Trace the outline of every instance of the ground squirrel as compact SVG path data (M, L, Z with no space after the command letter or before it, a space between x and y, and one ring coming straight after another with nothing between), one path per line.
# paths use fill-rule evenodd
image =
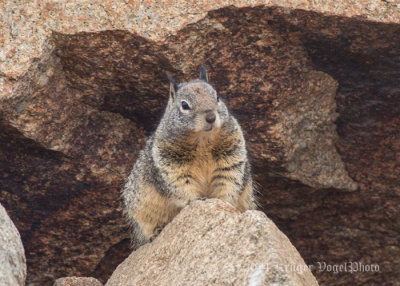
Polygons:
M159 229L168 223L182 208L193 200L201 198L218 198L228 202L241 211L256 208L252 177L242 130L237 121L229 112L227 108L208 81L205 69L202 65L199 79L177 85L169 74L170 86L169 100L164 114L155 132L148 140L144 148L140 153L126 182L122 192L126 216L132 228L135 246L139 246L148 241L157 234Z

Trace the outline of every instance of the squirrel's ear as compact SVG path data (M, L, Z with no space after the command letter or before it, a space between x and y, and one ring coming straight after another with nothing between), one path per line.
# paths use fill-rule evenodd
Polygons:
M200 77L200 79L206 82L208 82L208 78L205 66L204 65L203 63L201 66Z
M170 97L174 98L177 91L178 87L176 83L170 74L167 71L167 76L170 82Z

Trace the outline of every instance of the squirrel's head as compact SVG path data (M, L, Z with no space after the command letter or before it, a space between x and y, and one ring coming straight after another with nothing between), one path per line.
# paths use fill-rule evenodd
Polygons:
M177 85L170 75L167 74L170 81L170 94L166 114L168 123L173 124L172 128L177 128L178 130L196 133L197 132L207 132L219 130L223 124L228 119L229 115L226 105L222 101L213 87L208 82L207 74L204 66L201 66L200 79L196 79L189 82Z

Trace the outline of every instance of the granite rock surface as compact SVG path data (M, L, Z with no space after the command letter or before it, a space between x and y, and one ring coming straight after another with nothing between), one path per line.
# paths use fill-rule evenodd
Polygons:
M141 285L276 285L310 286L318 284L300 255L287 238L273 223L265 214L259 211L248 211L242 214L229 204L216 199L212 199L204 201L196 201L184 208L153 242L143 246L129 256L115 271L108 281L106 286Z
M65 278L61 278L57 279L53 285L54 286L102 286L103 284L96 279L91 277L63 277Z
M26 273L26 262L24 250L20 236L15 226L11 220L3 206L0 204L0 277L0 285L8 286L21 286L25 285Z
M140 148L156 126L167 100L168 86L165 70L181 82L198 76L200 63L207 66L211 82L243 126L254 168L254 176L259 186L261 208L291 240L308 264L322 262L337 265L353 261L380 266L381 271L333 274L325 271L315 271L320 284L339 285L388 285L399 275L400 251L398 244L400 191L398 175L400 171L400 92L398 87L400 47L395 39L400 32L400 10L398 1L262 1L218 1L193 4L186 1L147 3L114 0L97 2L4 1L0 3L1 48L0 53L0 198L20 232L26 251L28 267L28 282L32 285L51 285L56 278L75 275L95 277L105 282L115 267L130 253L128 232L122 219L119 192Z

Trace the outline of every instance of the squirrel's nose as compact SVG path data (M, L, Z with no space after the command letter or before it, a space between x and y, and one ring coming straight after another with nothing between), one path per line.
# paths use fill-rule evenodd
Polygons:
M213 113L208 113L206 116L206 121L211 124L215 122L216 118L215 114Z

